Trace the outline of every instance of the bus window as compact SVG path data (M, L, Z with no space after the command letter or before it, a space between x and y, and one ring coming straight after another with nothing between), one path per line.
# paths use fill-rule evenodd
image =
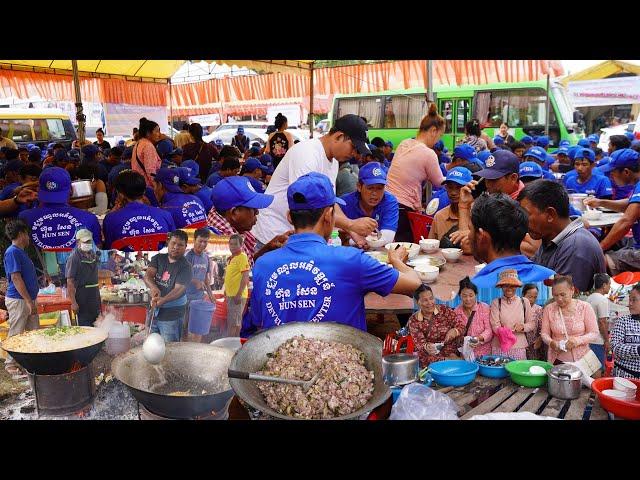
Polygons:
M481 128L486 128L491 125L490 116L490 112L491 92L480 92L476 94L475 101L475 108L474 117L479 121Z
M35 129L36 140L46 140L44 141L64 139L65 137L65 131L62 119L53 119L41 119L35 120L34 131Z
M420 122L427 112L426 101L423 96L415 95L400 95L396 96L390 96L386 97L385 106L385 111L384 128L406 128L415 129L419 128Z
M498 128L503 121L513 128L520 128L542 126L546 125L546 95L543 89L519 89L515 90L492 92L481 92L476 95L476 115L480 120L482 128ZM550 125L556 125L555 113L550 111Z
M361 97L359 98L342 98L338 99L338 106L336 119L348 114L354 114L367 119L367 122L370 128L382 128L382 99L379 97Z
M452 134L453 112L453 100L440 100L439 110L441 114L445 120L445 130L444 134Z
M0 119L0 128L2 131L4 136L11 139L15 142L24 142L33 140L32 126L33 122L32 120L22 119Z
M469 120L469 100L464 100L458 100L457 103L456 116L457 120L456 125L456 134L465 134L465 125Z

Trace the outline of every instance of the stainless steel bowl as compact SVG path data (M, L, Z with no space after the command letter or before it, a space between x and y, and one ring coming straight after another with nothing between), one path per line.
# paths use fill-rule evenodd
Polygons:
M419 366L419 359L417 355L404 353L399 353L395 354L390 354L382 357L382 364L383 376L385 384L389 386L402 386L414 382L418 380Z
M79 198L93 195L93 193L90 180L76 180L78 181L73 181L71 185L72 189L72 198Z

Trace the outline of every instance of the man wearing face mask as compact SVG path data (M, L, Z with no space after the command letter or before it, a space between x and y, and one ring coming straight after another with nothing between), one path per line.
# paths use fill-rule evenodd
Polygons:
M66 262L66 273L68 296L72 303L72 309L77 315L79 326L92 326L99 314L101 302L98 284L98 278L99 258L94 250L93 237L92 233L86 229L79 229L76 234L76 246Z

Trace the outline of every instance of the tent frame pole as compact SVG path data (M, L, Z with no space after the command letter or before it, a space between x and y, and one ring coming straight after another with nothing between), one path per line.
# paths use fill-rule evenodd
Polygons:
M76 119L78 122L78 142L80 146L80 164L83 160L83 156L82 147L84 146L85 138L85 129L86 117L83 112L83 106L81 96L78 67L77 60L72 60L73 78L75 94Z
M313 63L310 64L309 81L310 98L309 107L309 118L308 122L310 135L309 138L313 138L314 126L313 118L314 106L314 67Z

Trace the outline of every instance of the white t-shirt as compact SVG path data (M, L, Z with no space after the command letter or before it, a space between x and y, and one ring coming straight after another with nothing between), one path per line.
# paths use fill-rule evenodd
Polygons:
M256 223L251 232L261 243L266 244L278 235L294 229L287 219L288 206L287 193L288 187L301 176L313 172L321 173L327 176L335 189L339 165L338 161L333 158L330 162L327 157L323 145L319 139L308 139L292 146L287 152L272 175L269 185L264 193L274 195L274 200L268 208L260 210Z
M592 307L596 315L596 319L598 320L601 318L609 318L609 301L607 297L599 293L592 293L586 300ZM600 333L598 340L594 341L593 344L603 345L604 341Z

